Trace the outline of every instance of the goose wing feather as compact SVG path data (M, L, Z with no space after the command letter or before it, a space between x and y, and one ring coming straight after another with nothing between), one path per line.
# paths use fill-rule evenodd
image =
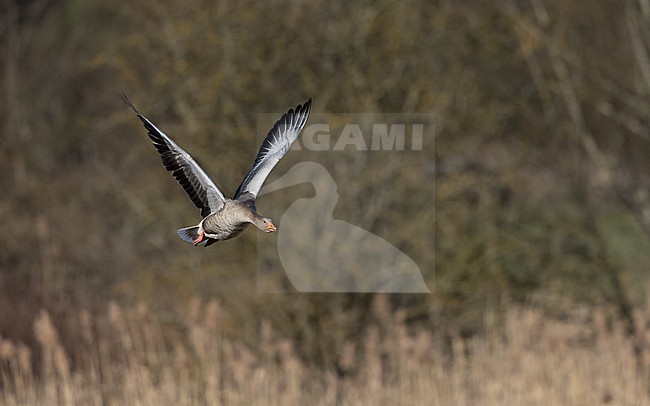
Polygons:
M220 210L224 205L225 197L212 180L191 156L138 111L125 95L121 95L124 102L133 109L146 128L149 136L161 157L165 169L172 173L174 177L183 188L192 201L201 211L202 217Z
M277 121L269 132L264 140L252 167L243 180L235 194L234 199L254 205L254 202L264 182L269 174L279 161L289 150L307 121L311 110L311 97L307 102L302 105L298 105L295 109L291 109L286 113Z

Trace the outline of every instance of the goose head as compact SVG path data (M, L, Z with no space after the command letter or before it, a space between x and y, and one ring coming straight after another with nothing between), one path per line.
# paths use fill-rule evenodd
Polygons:
M277 232L277 227L273 223L272 219L260 216L256 214L252 217L251 223L259 229L267 233Z

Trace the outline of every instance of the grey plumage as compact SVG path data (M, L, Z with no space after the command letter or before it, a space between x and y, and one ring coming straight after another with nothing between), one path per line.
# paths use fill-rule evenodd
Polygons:
M311 98L303 105L298 105L295 110L290 110L277 121L269 132L261 146L259 152L253 165L246 176L241 183L233 198L240 201L255 200L260 189L271 171L279 161L290 149L308 119L311 107Z
M124 102L133 109L146 128L149 136L160 155L164 166L175 178L201 212L202 220L198 225L177 230L179 237L196 245L204 243L206 247L216 242L236 237L250 224L254 224L258 228L267 232L277 231L271 220L256 213L255 202L258 192L268 175L282 157L286 154L304 126L309 116L311 108L311 99L284 114L274 125L264 140L253 165L241 183L233 199L226 198L212 180L191 156L137 110L125 95L121 95Z

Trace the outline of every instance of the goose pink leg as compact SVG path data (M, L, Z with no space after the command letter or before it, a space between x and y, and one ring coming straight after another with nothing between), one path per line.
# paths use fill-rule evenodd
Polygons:
M204 232L202 229L198 237L193 242L195 246L196 246L204 240Z

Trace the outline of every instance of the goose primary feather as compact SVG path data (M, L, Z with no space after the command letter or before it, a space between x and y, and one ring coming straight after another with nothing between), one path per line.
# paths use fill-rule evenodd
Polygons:
M311 108L311 99L284 114L273 126L264 140L252 167L244 178L232 199L227 199L213 181L192 157L169 137L136 109L126 96L121 94L123 101L133 110L144 125L153 144L160 155L163 165L174 177L200 211L202 219L198 225L179 229L178 234L180 238L195 245L203 244L207 247L217 242L236 237L251 223L265 232L273 232L277 230L271 219L258 215L254 202L266 178L282 157L289 151L308 119Z

